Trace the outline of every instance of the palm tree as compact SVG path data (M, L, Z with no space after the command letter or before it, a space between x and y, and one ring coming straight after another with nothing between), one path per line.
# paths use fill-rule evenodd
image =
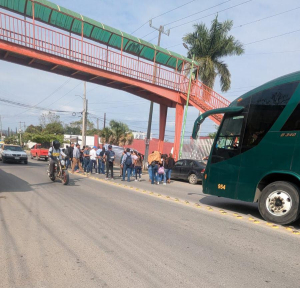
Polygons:
M102 142L121 146L128 145L132 144L133 140L133 135L129 130L129 126L124 123L113 120L111 120L109 124L110 126L109 128L107 127L102 130L100 134Z
M217 74L220 77L221 89L224 93L230 89L231 81L231 75L227 65L221 59L222 57L234 55L240 55L244 53L243 45L231 35L227 35L233 26L233 21L227 20L222 23L218 21L218 16L215 17L209 30L203 23L194 25L195 31L184 36L183 41L187 44L189 49L188 56L190 59L194 55L196 60L200 65L198 78L208 87L213 88Z

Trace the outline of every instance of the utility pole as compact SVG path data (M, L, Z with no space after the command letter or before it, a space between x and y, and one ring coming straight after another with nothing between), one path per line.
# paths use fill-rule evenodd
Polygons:
M97 118L97 130L99 130L99 118Z
M0 114L0 131L1 135L0 133L0 138L2 141L2 119Z
M104 123L103 127L105 130L106 124L106 113L104 113Z
M22 124L23 124L25 128L25 122L20 122L22 121L19 122L20 126L19 130L20 138L20 146L22 146Z
M153 109L153 103L151 100L150 107L148 123L147 134L146 140L145 155L144 168L146 168L146 162L148 161L149 149L150 140L151 132L152 121ZM161 37L162 33L168 36L170 35L170 29L166 31L164 30L164 26L160 25L160 26L161 27L157 28L152 25L152 20L149 21L149 26L159 32L157 46L160 46ZM153 84L157 83L156 82L157 66L156 62L154 65L153 78ZM155 62L156 56L156 50L155 53L154 60Z
M86 83L84 80L84 86L83 103L83 109L82 122L83 120L82 127L82 145L85 146L86 146L86 133L87 117L87 108L86 91Z

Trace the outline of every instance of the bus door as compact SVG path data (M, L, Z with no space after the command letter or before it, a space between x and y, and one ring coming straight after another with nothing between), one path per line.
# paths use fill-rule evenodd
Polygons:
M208 169L206 173L208 177L204 193L206 193L223 197L236 198L236 190L241 160L240 156L241 148L242 131L244 131L246 113L242 113L238 115L230 114L225 114L224 119L217 135L212 152Z

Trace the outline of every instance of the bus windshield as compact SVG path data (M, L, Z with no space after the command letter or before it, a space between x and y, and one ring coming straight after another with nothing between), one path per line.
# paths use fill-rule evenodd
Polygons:
M217 148L222 149L237 149L239 145L240 141L240 138L244 116L242 115L238 116L234 116L230 115L229 116L225 116L225 118L222 126L220 130L219 136L217 142Z

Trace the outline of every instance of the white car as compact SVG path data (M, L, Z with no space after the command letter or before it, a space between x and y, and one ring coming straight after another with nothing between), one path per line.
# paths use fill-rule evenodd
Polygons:
M17 162L19 163L24 162L24 164L28 164L28 157L25 151L19 146L17 145L5 144L1 147L0 154L0 161L1 159L3 163L8 162Z

